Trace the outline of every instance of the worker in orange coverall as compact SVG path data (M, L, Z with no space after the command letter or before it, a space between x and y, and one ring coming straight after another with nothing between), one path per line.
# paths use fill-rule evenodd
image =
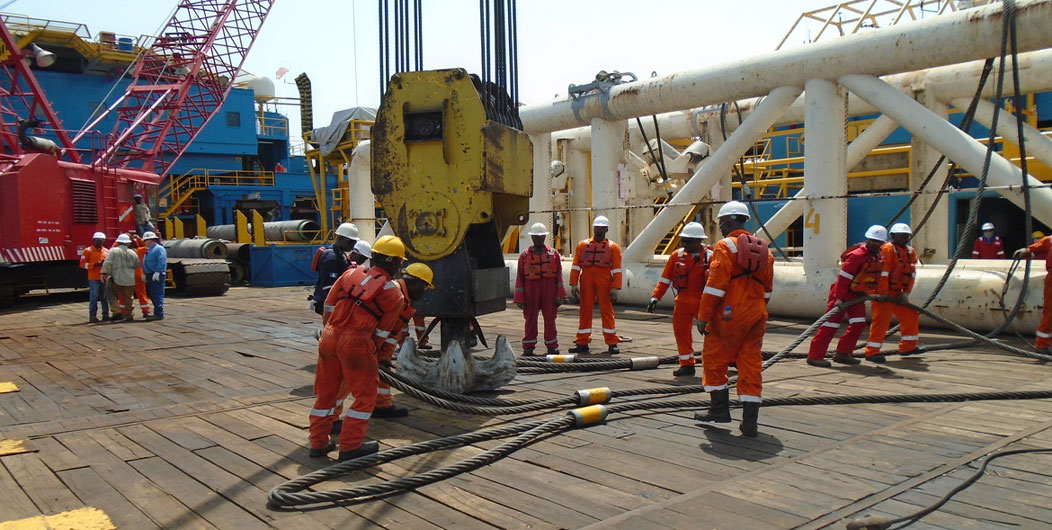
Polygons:
M559 348L556 323L557 308L565 302L566 294L563 282L561 259L559 252L545 244L546 237L549 233L547 227L539 222L532 225L528 233L534 244L521 253L518 259L516 282L513 301L524 312L525 324L524 336L522 340L523 356L533 356L537 345L538 327L538 312L542 313L544 320L544 342L547 354L559 354Z
M1036 332L1035 346L1041 354L1052 355L1050 348L1052 344L1052 236L1045 236L1025 249L1021 249L1015 252L1015 257L1022 258L1035 255L1045 255L1046 276L1044 283L1042 316Z
M887 229L880 225L872 225L865 233L866 241L852 246L841 255L842 265L834 284L830 287L826 311L830 311L836 306L855 299L862 295L876 293L882 273L881 246L887 242ZM819 367L830 367L831 363L825 359L827 348L846 315L849 326L838 342L833 362L852 365L860 362L853 354L857 341L866 327L866 312L864 303L857 303L831 316L819 329L810 343L807 364Z
M768 314L766 307L773 288L773 257L766 243L745 230L745 223L750 217L746 204L731 200L720 208L718 215L720 231L725 237L716 243L710 260L708 277L697 317L697 328L703 335L708 332L702 351L703 375L702 382L711 399L710 408L706 413L696 412L695 419L705 422L727 423L732 420L729 411L728 364L735 362L738 370L737 393L743 409L742 419L739 428L743 435L749 437L757 436L758 411L761 403L762 377L762 345Z
M708 252L702 240L707 238L701 223L691 222L685 225L679 235L683 246L670 255L659 280L654 288L646 312L653 313L657 304L671 286L675 292L675 302L673 312L673 330L677 345L679 367L673 372L674 376L695 376L695 351L693 345L693 322L698 312L708 273Z
M81 268L86 269L89 286L89 322L95 323L100 321L97 311L100 303L102 307L102 320L109 320L109 302L106 293L106 284L101 279L101 268L109 250L104 245L107 236L102 232L95 232L92 238L93 244L82 249L79 264Z
M604 216L597 216L593 223L593 238L581 241L574 252L569 284L573 295L579 298L579 326L575 340L575 346L569 350L570 353L587 354L589 350L593 310L593 305L598 301L601 315L602 331L609 354L620 354L613 304L617 301L618 292L622 286L621 249L616 243L607 239L606 235L609 229L609 219Z
M387 339L400 331L400 315L405 303L401 288L393 279L405 257L405 247L401 240L393 236L382 236L372 246L372 268L359 267L346 271L330 289L325 301L323 316L324 327L319 342L319 357L314 388L317 396L309 417L310 431L310 457L322 457L334 450L337 445L330 442L330 435L335 418L334 411L342 382L347 381L353 401L349 408L339 438L339 460L344 461L374 453L378 450L378 443L364 438L376 403L379 379L378 356Z
M907 244L913 233L906 223L895 223L889 231L892 242L883 244L881 251L883 267L875 301L872 303L873 317L865 350L866 360L877 363L884 363L887 359L880 351L893 314L899 320L901 333L899 345L900 355L908 355L917 349L917 342L919 338L919 316L917 311L898 304L907 302L915 282L917 257L914 248Z

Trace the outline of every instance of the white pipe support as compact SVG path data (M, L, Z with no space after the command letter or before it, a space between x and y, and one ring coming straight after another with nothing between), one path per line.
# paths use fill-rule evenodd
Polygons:
M552 150L550 134L529 135L533 148L533 177L532 194L529 201L530 216L526 223L520 231L519 248L524 249L532 244L532 238L528 235L529 229L534 223L541 222L548 228L549 232L553 231L552 192L550 194ZM547 241L550 245L554 240L554 234L547 237Z
M575 99L565 98L520 109L524 130L531 133L557 131L590 124L594 118L616 121L763 95L780 86L801 86L809 79L819 77L833 79L852 74L885 75L965 62L999 55L1002 32L1003 9L1000 3L842 37L838 39L765 54L724 65L681 72L612 87L608 93L585 95ZM1016 27L1018 51L1025 52L1052 46L1052 2L1045 0L1021 0L1016 5Z
M803 230L804 234L804 270L807 278L816 278L819 271L835 263L846 242L847 232L847 213L846 198L814 199L819 195L844 197L847 192L846 165L845 106L846 92L834 83L824 79L811 79L805 85L805 120L806 140L804 170L804 189L809 190Z
M871 76L851 75L839 78L839 82L853 93L883 111L912 133L930 144L966 170L977 176L981 174L984 162L986 147L950 123L940 118L922 105L879 79ZM994 186L1021 186L1022 174L1020 169L996 153L991 158L987 182ZM1037 188L1043 184L1036 179L1028 176L1030 186L1035 186L1031 191L1032 212L1035 218L1046 224L1052 224L1052 189ZM1021 193L1006 189L998 192L1021 208L1023 204Z
M800 94L801 89L797 87L783 86L773 90L756 109L754 113L710 156L702 166L673 197L671 202L680 206L666 206L628 246L623 253L623 261L628 262L650 260L653 256L653 251L658 242L674 228L690 211L689 203L697 202L708 192L721 176L727 175L738 160L773 123L784 110Z
M1048 165L1052 166L1052 140L1028 123L1023 122L1023 137L1028 156L1033 156ZM1002 108L999 115L997 133L1009 142L1019 145L1020 143L1016 123L1016 117L1006 110ZM989 128L993 120L993 115L995 108L994 104L986 100L980 100L976 108L975 120L984 126ZM967 108L972 100L961 98L952 100L952 105L963 111Z
M625 210L620 207L624 205L622 190L627 184L628 127L625 121L609 121L598 119L592 121L591 177L592 217L603 215L609 218L610 227L607 238L622 245L626 236Z
M918 258L925 263L944 263L948 262L950 241L949 234L949 200L940 200L939 192L944 182L948 164L943 160L927 185L922 188L921 185L939 160L942 153L918 136L912 136L911 141L910 171L909 186L911 191L918 194L910 209L911 225L916 226L930 209L932 214L921 230L914 229L912 243L918 254ZM922 90L913 95L915 99L941 120L947 120L950 110L944 103L937 101L931 90Z
M591 206L591 200L588 167L588 154L584 151L577 149L574 142L567 142L563 150L565 168L569 175L570 188L569 205L571 209L570 218L570 237L564 250L567 255L571 254L577 242L590 237L591 231L591 219L587 209Z
M375 199L371 189L371 144L369 140L363 140L353 149L349 168L348 186L350 213L350 221L358 227L360 239L370 242L375 241L375 226L376 222Z

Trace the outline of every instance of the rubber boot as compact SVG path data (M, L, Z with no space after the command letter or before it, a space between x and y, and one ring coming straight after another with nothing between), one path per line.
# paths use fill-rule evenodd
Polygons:
M673 377L688 376L693 376L697 373L694 365L683 365L676 369L673 373Z
M378 452L378 442L371 440L364 440L361 446L353 450L339 452L338 459L341 462L357 458Z
M760 403L754 402L743 402L742 405L743 414L739 429L744 436L749 437L756 437L758 434L757 420Z
M696 412L693 419L704 422L729 423L732 419L729 410L729 390L725 388L724 389L715 391L709 393L711 402L709 410L704 415L700 412Z
M377 418L384 418L405 417L409 415L409 412L407 408L396 405L392 405L388 407L377 407L373 409L372 417Z

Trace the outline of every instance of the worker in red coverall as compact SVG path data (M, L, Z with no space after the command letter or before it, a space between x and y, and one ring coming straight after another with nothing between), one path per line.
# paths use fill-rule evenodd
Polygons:
M995 226L991 223L987 222L982 225L982 235L975 241L972 253L972 259L1005 259L1004 244L1002 238L995 235Z
M881 249L882 262L882 271L875 300L872 304L873 318L865 350L866 360L882 364L887 360L880 351L893 314L900 321L900 331L899 354L908 355L917 349L917 342L919 338L919 316L917 311L899 304L906 303L915 282L917 257L914 248L907 244L913 233L906 223L895 223L889 231L892 242L883 245Z
M347 381L353 401L347 412L339 438L339 460L344 461L373 453L378 450L378 443L364 438L371 417L376 404L379 379L378 355L386 340L399 331L399 317L405 303L401 288L393 279L405 257L405 247L401 240L393 236L382 236L372 246L372 268L358 267L347 271L337 279L326 297L323 314L324 327L319 342L319 358L314 387L317 396L309 417L311 457L321 457L336 449L336 444L330 443L330 433L335 420L334 411L342 382Z
M565 302L566 294L563 282L561 259L559 252L545 244L546 237L549 233L547 227L539 222L532 225L528 233L534 244L521 252L518 260L515 289L513 300L517 307L523 310L525 321L525 329L522 341L523 356L533 356L537 345L538 327L538 312L542 313L544 320L544 342L547 354L559 354L559 348L556 323L557 308Z
M695 351L693 345L693 322L698 312L708 273L708 251L702 241L707 238L701 223L691 222L685 225L679 235L683 246L670 255L659 280L653 290L646 312L653 313L656 306L671 286L675 292L675 301L673 311L673 331L677 345L679 367L673 372L674 376L695 376Z
M836 306L855 299L862 295L876 293L882 273L881 246L887 242L887 231L882 225L873 225L865 233L866 241L852 246L841 255L842 265L835 283L830 287L826 311L830 311ZM808 365L820 367L830 367L831 363L824 358L829 345L846 315L848 321L848 328L838 342L833 361L844 364L856 364L860 362L853 354L857 341L866 327L866 312L864 303L857 303L831 316L819 329L810 344L807 361Z
M730 201L722 206L718 214L719 226L724 238L716 243L710 260L708 276L697 317L697 329L702 334L710 333L705 339L702 353L703 375L702 382L711 399L710 408L706 413L695 413L695 419L705 422L727 423L732 420L729 411L728 364L735 362L738 370L737 393L743 409L742 418L739 428L744 436L754 437L758 434L757 423L762 391L762 345L768 314L766 307L773 288L773 257L766 243L745 230L745 223L750 217L746 205L737 201Z
M593 223L593 238L581 241L574 252L569 284L573 295L579 298L579 326L575 340L575 346L570 349L569 353L588 354L594 305L597 300L600 310L603 336L610 355L620 353L613 305L617 300L618 292L622 286L621 249L616 243L605 238L609 228L609 219L604 216L597 216Z
M1016 251L1015 257L1024 258L1043 254L1045 258L1046 275L1044 283L1042 316L1036 332L1035 346L1041 354L1051 355L1050 346L1052 346L1052 236L1045 236L1027 248Z

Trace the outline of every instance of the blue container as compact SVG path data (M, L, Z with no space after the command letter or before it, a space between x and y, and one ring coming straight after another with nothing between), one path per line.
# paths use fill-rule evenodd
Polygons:
M122 51L130 52L134 50L134 40L129 37L121 37L117 39L117 50Z
M250 282L252 286L271 287L302 285L315 285L317 278L317 273L309 268L316 249L321 245L278 245L272 244L267 246L252 246L250 250Z

